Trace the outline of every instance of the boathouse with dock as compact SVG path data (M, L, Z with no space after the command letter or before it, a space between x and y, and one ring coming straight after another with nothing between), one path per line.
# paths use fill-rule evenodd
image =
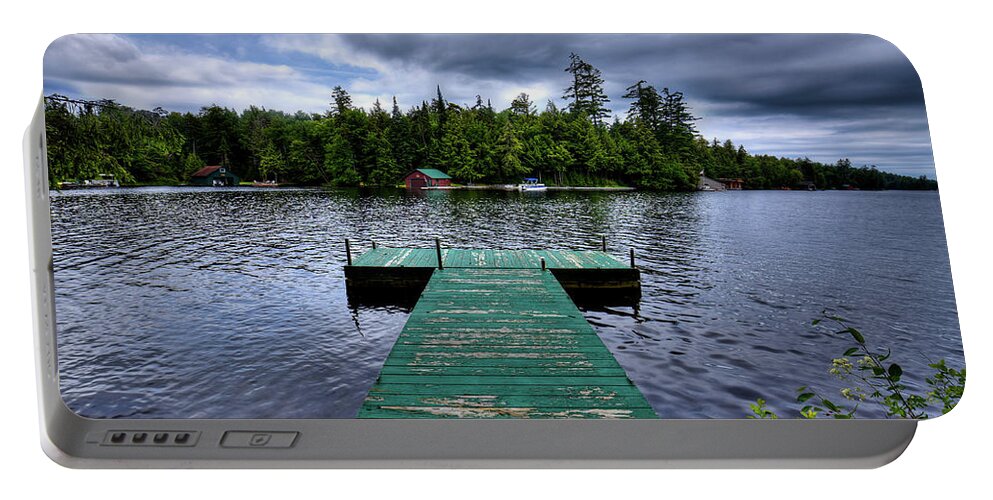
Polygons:
M425 187L446 187L451 185L451 177L439 170L435 169L415 169L407 174L403 179L407 189L419 189Z
M396 248L373 248L352 259L350 244L346 241L345 279L350 296L354 292L371 292L375 295L399 289L413 290L419 297L359 412L358 418L658 418L654 411L572 300L585 292L600 291L612 296L623 292L640 295L640 272L634 265L633 249L628 265L602 251L443 249L437 240L434 249Z
M719 178L716 180L724 184L726 190L743 190L744 180L740 178Z
M224 166L206 166L193 174L190 180L191 184L199 186L237 186L240 182L240 178Z

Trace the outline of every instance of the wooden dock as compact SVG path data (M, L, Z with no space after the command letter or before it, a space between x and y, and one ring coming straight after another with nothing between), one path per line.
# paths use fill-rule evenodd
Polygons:
M381 296L385 293L404 294L417 296L424 288L437 268L525 269L542 269L542 262L574 300L586 301L592 297L595 302L607 305L627 305L640 299L640 272L633 264L633 253L628 263L621 262L604 251L443 249L389 248L380 247L369 250L353 260L349 257L349 263L344 269L347 287L350 294L360 297L366 295ZM439 267L439 254L442 263Z
M429 279L407 322L361 408L358 418L657 418L653 410L582 315L554 274L554 269L584 271L631 269L603 252L449 250L442 252L443 269L437 269L437 249L376 249L360 256L349 268L424 269Z

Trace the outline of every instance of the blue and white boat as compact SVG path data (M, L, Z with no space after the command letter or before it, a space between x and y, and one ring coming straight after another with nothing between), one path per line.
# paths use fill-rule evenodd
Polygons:
M539 179L535 178L524 178L523 183L519 185L520 191L525 192L543 191L547 191L547 186L539 181Z

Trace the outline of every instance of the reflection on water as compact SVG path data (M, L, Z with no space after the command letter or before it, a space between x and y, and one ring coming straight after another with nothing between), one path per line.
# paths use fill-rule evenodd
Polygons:
M53 193L52 204L60 371L63 395L70 408L91 417L220 418L309 418L354 416L405 321L408 309L396 305L349 307L343 283L344 239L350 237L357 252L373 241L385 246L430 246L438 236L449 246L487 248L597 249L604 234L610 251L623 260L633 247L643 272L643 297L638 307L589 307L585 315L662 418L741 418L752 400L761 396L782 415L795 415L794 389L812 383L830 392L843 386L827 375L827 365L849 345L809 325L824 307L835 310L864 331L873 345L892 347L911 387L921 385L929 358L964 364L937 193L897 192L562 193L434 192L145 188Z

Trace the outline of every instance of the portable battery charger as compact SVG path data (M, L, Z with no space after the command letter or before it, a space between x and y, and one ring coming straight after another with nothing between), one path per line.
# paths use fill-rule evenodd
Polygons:
M45 56L45 92L24 141L43 449L55 462L72 467L876 467L899 457L914 435L917 421L950 412L963 393L966 373L920 80L901 51L882 39L861 35L69 35L53 42Z

